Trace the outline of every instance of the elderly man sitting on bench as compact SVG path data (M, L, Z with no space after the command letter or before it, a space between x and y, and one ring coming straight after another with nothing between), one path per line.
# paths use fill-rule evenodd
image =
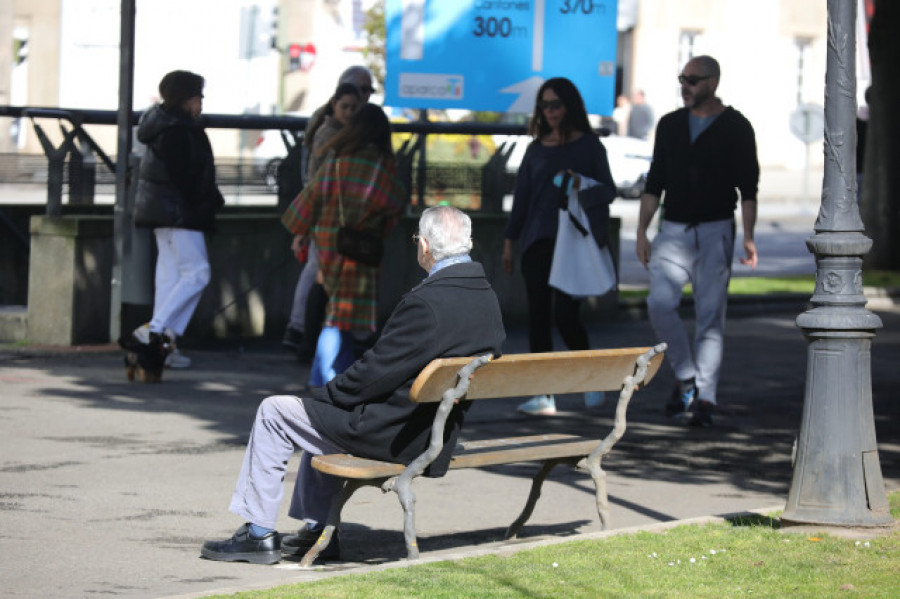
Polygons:
M274 564L285 554L303 555L316 541L325 522L333 495L338 491L336 480L311 468L311 456L326 453L350 453L357 456L408 464L427 449L437 404L416 404L409 402L409 390L418 373L434 359L491 353L499 357L505 336L499 304L480 264L471 261L471 219L462 212L446 205L426 209L419 220L419 232L415 237L418 262L429 275L402 298L387 322L377 343L342 374L310 393L310 397L272 396L265 399L258 410L229 510L248 521L228 540L205 542L200 555L211 560ZM283 493L283 478L289 458L298 447L303 453L288 515L305 522L297 534L281 538L274 529ZM443 450L427 473L439 477L446 472L469 402L460 402L448 418ZM336 534L320 558L339 558L338 538Z

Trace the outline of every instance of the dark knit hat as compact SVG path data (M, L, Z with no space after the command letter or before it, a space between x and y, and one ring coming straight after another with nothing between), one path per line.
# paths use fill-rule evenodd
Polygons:
M164 106L168 109L180 110L183 102L193 97L202 96L202 92L204 85L204 77L188 71L176 70L165 75L159 83L159 91L162 98Z

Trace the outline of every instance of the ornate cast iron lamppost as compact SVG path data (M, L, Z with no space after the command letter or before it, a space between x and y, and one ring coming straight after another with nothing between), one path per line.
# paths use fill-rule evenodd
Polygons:
M792 483L782 521L785 526L804 525L851 527L887 527L892 524L877 451L872 404L870 346L876 330L882 326L880 318L866 309L862 288L862 257L871 249L872 241L864 235L856 199L855 132L856 99L855 38L857 0L828 0L828 49L825 94L825 165L822 203L815 226L816 233L806 244L815 255L817 267L815 292L811 299L813 307L795 320L809 342L804 408Z

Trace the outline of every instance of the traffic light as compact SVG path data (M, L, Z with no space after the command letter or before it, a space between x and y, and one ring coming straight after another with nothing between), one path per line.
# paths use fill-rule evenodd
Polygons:
M293 72L301 69L301 57L302 49L300 44L296 43L291 43L288 48L289 62L289 71Z

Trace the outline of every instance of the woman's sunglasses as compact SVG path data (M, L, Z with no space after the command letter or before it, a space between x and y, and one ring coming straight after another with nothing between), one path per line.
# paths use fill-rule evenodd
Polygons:
M558 99L554 100L546 101L541 100L537 103L539 110L546 110L550 109L553 110L557 110L562 109L564 105L562 101Z

